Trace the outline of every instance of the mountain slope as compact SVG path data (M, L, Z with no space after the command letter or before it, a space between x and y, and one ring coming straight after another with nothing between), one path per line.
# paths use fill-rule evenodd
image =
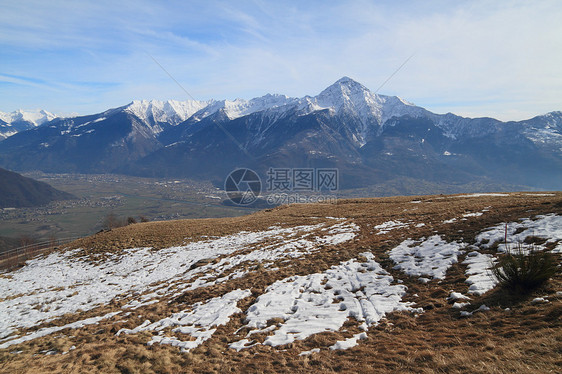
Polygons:
M37 181L30 178L24 177L16 173L0 168L0 208L15 207L28 207L45 205L52 201L59 200L67 200L75 197L68 193L55 189L46 183Z
M534 241L537 249L554 252L558 262L562 251L562 193L507 193L347 200L332 204L289 205L238 218L155 222L133 225L88 237L27 263L22 268L0 274L0 359L2 372L66 372L70 369L81 372L332 372L516 372L537 373L557 371L562 325L560 318L562 277L558 272L545 286L525 296L514 297L497 286L487 268L503 254L506 229L509 243Z
M3 165L20 170L41 170L49 172L106 172L146 155L161 147L152 128L133 114L119 107L96 115L54 120L44 125L13 136L0 143L4 151L0 156Z

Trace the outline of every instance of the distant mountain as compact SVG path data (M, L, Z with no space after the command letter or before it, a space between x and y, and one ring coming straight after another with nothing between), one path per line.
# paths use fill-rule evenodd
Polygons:
M273 106L283 105L291 99L278 95L267 95L262 98L250 100L216 101L201 102L197 101L134 101L127 105L97 114L70 118L57 118L40 126L12 136L0 143L0 165L17 170L42 170L48 172L106 172L123 169L134 161L146 156L176 140L175 127L184 122L197 122L218 112L225 113L232 118L237 118L253 111Z
M39 206L47 204L52 201L61 200L66 200L75 198L73 195L56 189L46 183L22 176L22 175L0 168L0 208L15 207L13 208Z
M562 187L562 176L557 171L562 169L562 151L560 147L562 136L562 113L555 112L526 121L506 123L489 118L469 119L450 114L438 115L396 97L373 94L365 87L349 78L342 78L317 96L288 101L286 105L269 108L232 119L225 110L220 110L202 119L186 121L173 129L175 141L119 171L143 175L166 176L198 176L219 181L233 168L243 166L252 168L264 175L268 167L335 167L340 170L342 187L356 188L383 183L400 177L445 184L458 185L478 182L480 186L505 184L555 189Z
M43 110L29 111L20 110L9 113L0 112L0 141L19 132L27 130L41 125L57 117L55 114Z
M552 189L561 189L562 182L562 112L555 112L518 122L503 122L490 118L465 118L451 114L435 114L395 96L377 95L351 78L344 77L314 97L292 98L281 95L268 95L250 100L218 101L134 101L128 105L91 116L52 120L44 125L18 134L0 142L0 165L20 170L38 169L48 172L115 172L145 176L188 177L222 181L234 167L249 167L264 175L269 167L324 167L339 168L342 188L360 188L383 184L393 180L420 181L420 185L447 185L448 193L463 185L491 186L505 185ZM415 192L415 186L409 185L407 193Z

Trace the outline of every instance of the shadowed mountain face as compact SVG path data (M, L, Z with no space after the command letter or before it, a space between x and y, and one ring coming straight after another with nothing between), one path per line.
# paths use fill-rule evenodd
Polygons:
M22 175L0 168L0 208L15 207L28 207L45 205L52 201L61 200L66 200L75 198L73 195L56 189L46 183L22 176Z
M49 172L112 172L148 176L187 177L223 181L228 172L237 167L249 167L264 175L268 168L334 167L340 170L341 187L348 188L366 187L402 178L453 186L476 182L486 185L507 184L552 189L562 188L562 112L555 112L518 122L503 122L490 118L469 119L450 114L438 115L396 97L373 94L365 87L345 76L315 97L291 98L279 95L270 95L250 100L196 102L137 102L96 115L54 120L42 126L16 134L0 143L0 165L20 170L38 169Z

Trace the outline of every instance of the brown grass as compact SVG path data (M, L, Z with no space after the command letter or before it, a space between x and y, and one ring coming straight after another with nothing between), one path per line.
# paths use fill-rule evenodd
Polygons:
M274 225L291 226L329 221L324 216L346 217L362 227L357 240L335 247L327 246L303 258L274 264L279 270L269 271L258 264L244 264L253 271L244 277L212 286L192 290L172 300L164 298L160 302L138 309L126 319L120 316L76 330L67 330L0 351L0 372L120 373L241 372L327 372L502 373L533 373L560 372L562 368L562 298L555 293L562 290L562 277L559 272L550 282L526 297L516 297L494 290L478 298L473 296L469 311L484 303L493 309L464 318L446 301L450 290L466 293L464 266L459 263L450 268L445 280L422 284L394 270L386 252L405 239L432 235L437 232L447 239L472 243L478 231L498 223L548 213L562 213L562 192L552 196L532 196L517 192L508 197L487 196L476 198L432 196L345 200L334 204L301 205L284 207L236 218L143 223L112 230L72 243L71 248L84 248L82 254L100 255L132 247L164 248L200 238L205 235L214 236L229 234L244 230L262 230ZM283 347L273 348L261 345L238 352L228 348L228 344L244 337L247 331L236 332L244 323L244 313L234 314L228 324L220 327L211 339L189 353L181 353L178 348L164 345L146 346L150 334L114 335L120 328L135 328L146 319L154 321L186 308L193 303L224 294L237 288L250 288L253 294L237 304L244 311L272 282L296 274L303 275L323 271L340 262L356 257L364 251L371 251L385 268L408 287L407 301L417 302L426 311L418 316L408 313L395 313L368 331L368 338L352 349L341 351L329 351L328 346L359 331L356 320L349 320L340 332L318 334ZM118 309L128 301L124 299L92 311L66 316L43 326L59 325ZM391 231L383 235L374 235L372 227L389 220L411 221L410 227ZM485 208L490 209L482 216L461 220L463 213L480 211ZM550 303L531 305L531 299L548 295ZM320 351L304 357L298 353L320 347ZM263 342L267 334L255 334L253 338ZM453 224L443 224L443 220L458 218ZM59 352L54 355L45 355L44 350ZM415 224L424 222L426 226L415 228ZM420 199L423 203L411 204L414 199Z

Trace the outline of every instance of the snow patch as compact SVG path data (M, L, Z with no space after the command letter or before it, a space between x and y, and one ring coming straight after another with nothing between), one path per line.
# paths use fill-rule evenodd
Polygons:
M501 193L471 193L473 194L469 194L453 196L451 197L454 198L456 197L459 198L478 197L493 196L498 197L505 196L509 196L509 194Z
M6 341L4 340L0 345L0 349L4 349L14 344L18 344L51 334L65 329L74 329L83 327L88 325L97 324L100 320L108 319L120 313L120 311L116 312L109 313L103 316L94 317L60 326L44 328L38 330L18 338Z
M417 241L409 239L404 241L398 246L394 248L390 251L390 259L397 264L394 268L402 271L409 276L430 276L435 279L444 279L446 272L453 264L457 263L457 259L459 254L463 253L462 249L466 244L454 242L450 243L444 241L439 235L435 235L428 238Z
M345 350L353 347L359 344L359 340L363 340L367 339L367 334L364 332L354 335L354 336L343 341L338 341L333 345L329 347L332 350Z
M183 341L174 336L154 335L148 343L149 346L157 343L170 345L181 348L182 351L188 351L199 346L205 341L211 338L217 327L228 323L232 315L241 311L237 306L237 302L251 295L251 291L238 289L230 292L220 297L216 297L204 302L194 304L190 310L186 310L176 313L171 316L152 323L148 321L134 329L122 329L117 334L132 334L144 331L152 331L158 333L167 328L172 328L172 333L188 335L196 340Z
M319 348L315 348L313 349L312 349L308 351L304 351L299 354L299 356L304 356L311 355L313 353L319 353L320 351L320 349Z
M296 340L302 340L312 335L327 331L338 331L349 317L370 326L376 324L388 313L399 310L415 311L411 307L412 303L402 302L401 298L406 292L406 286L393 284L394 278L378 264L371 253L362 253L367 261L350 260L321 273L312 274L305 276L295 276L273 283L256 301L247 311L246 326L263 332L270 328L267 322L275 318L284 321L278 326L274 326L273 334L267 337L263 344L273 346L288 344Z
M462 294L463 293L456 292L452 291L454 292L451 292L447 299L453 301L458 300L462 300L469 299L471 298L467 296Z
M494 256L488 254L484 254L474 251L468 254L463 264L467 264L466 274L468 277L465 282L469 285L469 293L478 296L494 288L498 283L491 273L490 268L497 262Z
M409 226L409 224L398 220L396 221L391 220L375 226L373 227L378 230L380 231L376 234L379 235L386 234L392 230L400 228L405 228Z
M519 222L513 222L507 223L507 231L508 247L512 248L514 243L523 243L528 236L533 236L548 239L546 243L541 245L534 245L538 249L545 249L545 244L552 243L558 243L553 252L562 252L562 215L550 214L547 215L538 215L534 220L527 218L523 219ZM485 248L489 248L499 241L498 252L507 252L505 245L506 223L501 223L493 227L487 229L477 235L476 240L479 245Z
M275 229L256 232L242 232L232 235L190 243L186 245L155 251L149 248L133 248L109 255L107 260L97 264L91 263L87 257L75 258L79 250L52 253L44 257L31 260L22 268L10 273L11 279L0 277L1 300L0 305L0 339L10 336L18 328L30 328L49 321L68 313L75 313L80 309L86 311L107 303L117 297L137 295L126 304L124 308L134 308L150 304L165 296L173 296L172 291L180 294L186 290L215 284L245 275L245 271L236 271L227 276L221 276L224 272L247 261L256 261L268 266L270 262L283 257L296 258L318 249L320 244L340 244L353 238L359 228L354 224L340 222L326 229L335 232L312 236L310 232L322 228L324 224ZM268 240L272 243L238 256L233 253ZM211 260L224 255L228 256L215 264ZM207 261L201 266L193 266L203 260Z

